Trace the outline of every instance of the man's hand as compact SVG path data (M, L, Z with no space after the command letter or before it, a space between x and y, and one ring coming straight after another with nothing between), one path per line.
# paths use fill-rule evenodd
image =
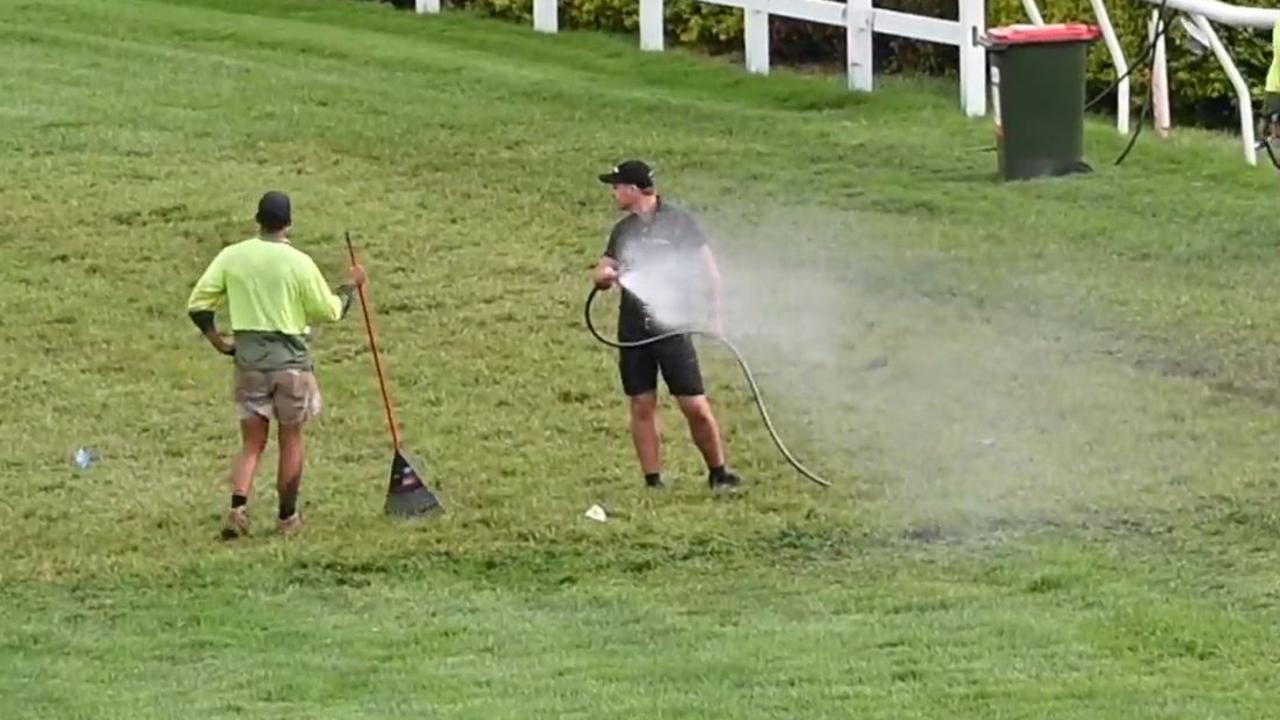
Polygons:
M612 287L617 281L619 273L616 264L607 260L602 260L595 270L593 278L596 288L602 290L606 290Z
M189 316L197 326L210 344L221 353L227 355L234 355L235 347L233 338L229 339L218 332L215 323L214 311L210 310L189 310Z
M352 284L358 287L363 286L367 280L367 275L365 270L361 264L355 264L349 268L349 276Z
M222 354L230 356L234 356L235 350L234 338L214 332L206 335L212 346Z

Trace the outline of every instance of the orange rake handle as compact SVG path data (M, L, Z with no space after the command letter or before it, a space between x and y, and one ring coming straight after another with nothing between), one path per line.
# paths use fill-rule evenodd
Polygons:
M395 420L391 401L387 390L385 376L382 366L375 333L370 315L369 304L365 288L365 283L357 286L366 328L369 339L389 428L393 444L393 449L397 451L401 450L401 441ZM346 231L346 240L351 262L353 267L358 264L349 231Z

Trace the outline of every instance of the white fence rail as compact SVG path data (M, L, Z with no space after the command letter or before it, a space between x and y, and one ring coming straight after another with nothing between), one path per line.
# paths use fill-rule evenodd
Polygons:
M958 21L874 8L871 0L850 0L846 3L827 0L699 0L706 3L742 9L744 13L744 48L746 69L751 73L768 74L770 69L769 18L775 16L797 19L846 29L847 57L847 85L852 90L872 92L874 86L872 36L879 33L953 46L958 49L960 70L960 105L969 117L985 116L987 109L987 61L985 49L976 40L985 30L985 0L959 0ZM640 48L647 51L662 51L665 45L664 0L639 0ZM558 33L559 0L533 0L533 24L536 31ZM440 13L440 0L414 0L417 13Z
M846 28L847 84L851 90L870 92L874 89L872 36L879 33L957 47L960 70L960 104L967 116L980 117L987 113L987 51L976 41L985 31L985 0L958 0L958 20L948 20L873 7L873 0L698 0L705 3L737 8L744 12L744 52L747 71L767 75L770 69L769 20L772 15ZM1140 0L1186 16L1181 19L1190 34L1214 54L1228 76L1237 95L1245 160L1257 165L1252 100L1247 85L1213 27L1213 22L1236 27L1272 28L1280 19L1280 9L1237 6L1218 0ZM1117 131L1128 134L1130 125L1130 80L1126 75L1129 68L1103 0L1089 0L1118 77L1124 77L1117 86ZM639 0L639 47L646 51L662 51L665 45L664 0ZM1154 122L1163 135L1169 126L1167 48L1162 35L1154 48ZM559 0L533 0L533 26L540 32L554 33L559 31ZM1036 0L1020 0L1032 24L1045 24ZM414 0L417 13L440 13L441 0ZM1148 39L1157 33L1158 11L1153 9Z

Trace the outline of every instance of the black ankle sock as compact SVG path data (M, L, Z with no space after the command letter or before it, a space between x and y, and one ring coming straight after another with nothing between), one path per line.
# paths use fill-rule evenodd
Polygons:
M231 508L234 509L238 508L247 504L247 497L243 495L233 494L231 501Z
M652 484L660 481L660 473L649 473L645 475L645 479L647 483Z
M292 478L281 487L279 487L279 511L278 515L280 520L285 520L296 513L296 508L299 491L302 479L301 474Z
M726 465L720 465L718 466L709 468L711 477L718 479L723 479L727 474Z

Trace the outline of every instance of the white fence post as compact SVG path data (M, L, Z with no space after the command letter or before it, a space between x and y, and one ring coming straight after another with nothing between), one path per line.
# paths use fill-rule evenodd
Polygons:
M419 14L429 13L432 14L436 14L440 13L440 0L415 0L415 12Z
M1105 43L1112 57L1118 78L1127 74L1128 68L1124 55L1110 20L1103 0L1090 0L1095 13L1098 25L1103 35ZM1126 77L1118 83L1117 92L1117 131L1121 134L1129 134L1130 101L1130 79Z
M977 40L985 31L985 9L983 0L959 0L958 17L962 32L959 46L960 84L961 103L967 116L972 117L985 116L987 103L987 56L985 47L978 44Z
M769 37L768 0L748 0L744 5L744 29L745 61L748 72L767 75L769 71Z
M662 51L664 47L664 0L640 0L639 16L640 30L640 46L643 51Z
M534 0L533 17L535 30L547 33L556 33L558 29L558 0Z
M850 90L871 92L874 84L873 77L872 4L871 0L848 0L845 9L847 72L847 83Z
M1150 80L1153 94L1153 119L1155 127L1160 137L1168 137L1171 122L1165 34L1161 34L1156 40L1153 72ZM1158 33L1162 33L1162 25L1159 11L1153 8L1150 29L1149 41Z

